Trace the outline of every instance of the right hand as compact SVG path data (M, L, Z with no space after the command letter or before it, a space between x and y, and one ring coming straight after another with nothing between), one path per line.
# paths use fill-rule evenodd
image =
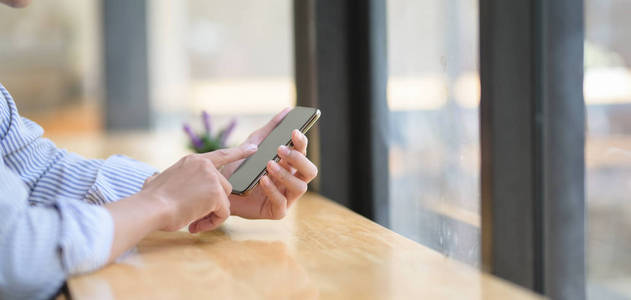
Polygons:
M226 220L230 213L228 196L232 190L231 185L218 170L222 166L245 158L256 152L256 145L247 144L236 148L224 149L202 154L193 154L185 156L172 166L161 173L153 176L146 182L140 193L155 199L164 207L165 211L161 229L167 231L175 231L196 220L189 228L190 233L198 232L197 228L202 222L205 228L215 229Z

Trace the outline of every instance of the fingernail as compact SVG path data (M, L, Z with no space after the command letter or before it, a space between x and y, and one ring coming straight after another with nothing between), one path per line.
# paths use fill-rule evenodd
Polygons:
M264 185L268 185L269 184L269 180L267 176L263 176L261 179L261 181Z
M246 151L249 152L253 152L257 151L258 147L256 144L248 144L246 147Z
M287 146L281 145L279 148L280 155L281 154L285 156L287 156L288 155L290 150L289 149Z
M274 161L270 161L269 165L272 171L274 172L278 172L280 169L279 165L275 162Z

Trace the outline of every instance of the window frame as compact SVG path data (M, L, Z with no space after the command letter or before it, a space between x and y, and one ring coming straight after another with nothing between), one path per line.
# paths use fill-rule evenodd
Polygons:
M569 0L524 2L515 0L480 0L480 63L481 93L480 118L482 161L482 261L485 270L553 298L585 299L585 205L584 184L585 106L583 96L583 3Z
M153 124L153 109L150 101L149 90L148 41L148 1L107 0L101 2L102 14L104 85L104 116L106 130L150 129Z
M585 106L583 96L583 3L569 0L549 1L479 0L481 104L480 109L482 256L483 269L496 275L553 298L585 299L585 199L584 184ZM320 168L320 183L315 189L324 195L384 225L388 226L389 204L387 161L388 111L386 99L387 64L385 0L356 1L310 0L294 0L295 57L297 101L301 105L317 105L324 111L317 136L319 143L316 152Z
M345 1L329 0L294 0L295 67L297 100L298 105L318 106L323 111L316 135L319 146L315 151L320 170L319 183L314 189L324 195L385 226L389 225L389 209L388 202L389 190L388 155L389 118L386 97L387 76L386 29L386 0L349 0Z

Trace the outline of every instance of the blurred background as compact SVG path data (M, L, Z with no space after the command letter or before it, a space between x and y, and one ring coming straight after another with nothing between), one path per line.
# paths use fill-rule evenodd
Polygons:
M148 123L137 128L118 128L105 114L111 101L107 101L105 35L117 35L108 28L111 15L104 14L103 2L95 0L36 1L29 8L16 10L0 6L0 81L12 94L23 116L33 119L45 128L46 134L60 146L88 156L105 157L118 151L163 168L188 151L180 125L186 121L201 129L198 119L202 109L210 112L217 127L237 116L239 124L228 143L237 144L282 108L295 104L292 0L257 1L253 0L223 1L213 0L147 1L146 14L147 107ZM387 99L390 112L390 226L394 231L475 267L480 266L480 187L478 37L478 0L388 0L387 5L388 65L389 73ZM586 25L584 90L587 112L586 174L588 295L592 298L631 297L631 189L631 37L630 2L626 0L585 0ZM111 109L110 114L126 114Z

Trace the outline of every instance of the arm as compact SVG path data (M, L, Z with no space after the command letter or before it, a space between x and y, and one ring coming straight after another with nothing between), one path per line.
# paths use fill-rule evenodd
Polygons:
M49 203L58 197L76 199L91 203L100 205L118 200L129 196L139 191L145 179L155 173L155 169L145 164L120 155L114 155L104 160L98 159L85 159L78 155L57 148L50 140L42 138L43 130L40 126L33 122L20 116L13 100L6 90L0 84L0 151L7 167L21 178L30 191L29 196L29 201L37 203Z
M20 116L12 96L0 84L0 149L6 166L21 178L30 190L29 201L39 203L48 203L58 197L76 199L95 204L103 204L127 197L139 191L145 179L156 172L153 167L120 155L114 155L105 160L99 159L86 159L76 154L57 148L54 143L47 139L41 137L44 131L40 126L33 122Z
M27 200L27 190L20 178L3 166L0 159L0 299L43 299L51 296L59 289L67 275L90 271L103 265L109 257L109 251L113 236L111 215L104 208L69 199L57 198L51 204L31 206Z
M30 187L29 201L41 203L56 197L70 198L80 200L88 203L101 205L122 199L138 192L147 178L156 173L156 169L146 164L121 155L113 155L106 159L86 159L78 155L56 147L52 141L39 137L25 142L18 150L5 154L5 162ZM31 128L37 129L39 126L27 119L23 119L23 124L32 124ZM25 135L23 131L20 135Z
M229 201L227 197L232 187L216 168L246 157L255 152L256 146L252 145L200 155L191 155L184 158L146 184L141 192L135 193L149 173L131 180L137 186L130 190L115 183L128 181L126 170L130 165L113 163L124 167L109 173L106 162L82 159L59 150L47 140L40 138L42 131L36 124L19 118L14 102L0 84L0 177L0 298L36 299L51 297L67 276L92 271L115 259L118 255L133 246L148 233L155 230L176 230L203 216L201 224L216 229L229 215ZM108 204L104 207L85 203L82 192L88 184L100 200L116 200L119 195L133 194L117 202ZM99 186L98 176L103 176L105 184Z
M155 230L176 230L195 220L205 216L200 223L209 228L216 228L230 215L228 195L231 190L230 183L218 172L217 167L253 154L257 147L241 147L200 155L192 155L185 157L153 179L139 193L104 206L90 205L75 199L57 198L53 203L42 205L29 205L27 190L20 179L0 162L0 298L44 298L52 296L68 276L93 271L116 259L120 254L132 247L145 236Z
M113 260L149 233L156 230L164 230L171 231L180 229L194 220L199 220L188 227L191 232L197 232L197 225L214 230L230 216L228 196L231 192L232 188L227 179L220 174L217 168L234 161L248 157L256 151L257 147L253 145L245 145L238 148L218 150L210 153L189 155L183 158L175 164L147 182L142 191L130 197L105 205L114 220L115 227L114 240L112 244L109 261Z
M127 198L114 202L105 205L113 219L114 227L114 240L111 247L107 262L112 262L127 250L133 247L144 237L150 233L164 228L163 222L168 215L168 208L165 204L149 195L138 193Z

